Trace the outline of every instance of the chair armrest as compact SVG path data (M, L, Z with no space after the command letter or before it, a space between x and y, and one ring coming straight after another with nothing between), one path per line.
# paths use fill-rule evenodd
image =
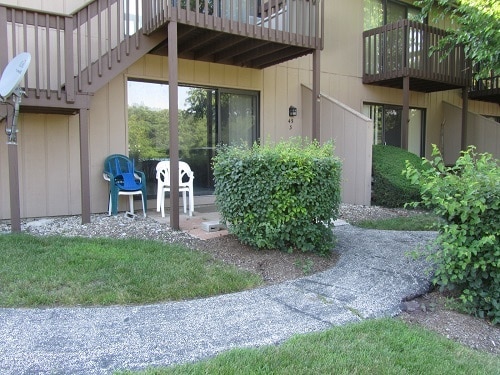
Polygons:
M113 177L112 175L107 172L103 172L103 177L106 181L110 182Z
M142 171L134 170L134 174L136 178L140 179L141 182L145 182L146 180L145 175Z

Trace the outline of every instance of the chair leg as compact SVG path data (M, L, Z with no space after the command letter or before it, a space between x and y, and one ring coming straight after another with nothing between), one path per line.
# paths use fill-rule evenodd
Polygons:
M163 189L158 182L157 187L157 204L156 211L159 212L160 212L160 205L162 200L161 199L161 193Z
M166 191L162 188L161 195L161 201L160 205L161 209L161 213L162 217L165 217L165 207L164 209L165 201L165 195Z
M193 192L191 189L189 192L189 216L192 216L194 211L194 199Z
M183 211L185 215L187 211L186 198L186 192L184 191L182 192L183 200Z
M133 216L134 214L134 210L133 195L129 195L129 211Z
M109 195L108 208L108 216L111 216L112 207L111 194Z
M119 198L118 200L119 192L117 191L113 191L110 193L111 197L111 214L113 215L117 215L118 210L118 206Z
M143 216L146 217L146 209L145 200L144 193L143 195L141 191L142 206L143 210Z

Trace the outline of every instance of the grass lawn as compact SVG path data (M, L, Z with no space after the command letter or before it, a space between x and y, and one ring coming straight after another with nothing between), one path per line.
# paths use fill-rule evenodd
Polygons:
M354 225L366 229L389 230L412 231L422 231L437 230L436 225L440 219L432 214L416 214L405 217L398 217L385 219L369 220L364 220L354 223Z
M19 307L138 304L203 297L253 288L263 284L260 277L220 263L206 254L177 245L171 245L153 241L52 237L41 237L24 234L0 235L0 307ZM145 370L144 374L378 374L500 374L500 357L474 351L420 327L408 325L397 319L380 319L334 328L325 332L297 336L280 345L253 349L235 349L206 361L161 369Z
M465 375L500 374L500 357L474 351L436 334L415 326L409 326L396 319L366 320L361 323L334 328L325 332L297 336L278 346L271 346L255 349L234 349L207 361L161 369L152 369L139 373L144 375L179 374L292 374L296 375L305 374L444 374Z
M57 237L40 237L23 234L0 235L0 307L66 306L87 305L141 304L172 300L179 300L223 294L253 288L263 283L262 279L257 275L239 270L236 267L225 265L206 254L177 245L171 245L153 241L73 238Z

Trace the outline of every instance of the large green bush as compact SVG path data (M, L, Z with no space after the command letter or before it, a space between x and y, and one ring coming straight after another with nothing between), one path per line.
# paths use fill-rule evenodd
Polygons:
M488 316L496 324L500 323L500 246L499 242L500 228L500 166L498 161L489 154L476 154L473 147L462 153L453 167L446 167L436 147L434 145L433 160L423 162L431 168L421 171L409 164L405 174L412 182L420 187L423 205L433 209L435 213L443 217L445 222L439 224L438 249L431 257L437 264L434 282L444 288L457 288L461 293L461 299L470 311L481 317Z
M290 251L296 249L326 253L333 248L332 219L337 218L340 201L340 185L341 165L338 159L333 156L333 144L329 143L321 146L316 143L301 142L300 138L268 146L255 145L251 149L243 147L220 147L214 161L215 190L216 200L223 221L228 224L230 232L235 234L242 242L261 248L278 249Z
M373 183L372 188L372 204L387 207L402 207L407 203L420 200L419 188L411 185L401 173L406 167L407 160L416 168L421 167L421 159L416 155L400 148L392 146L382 145L373 145L372 170Z

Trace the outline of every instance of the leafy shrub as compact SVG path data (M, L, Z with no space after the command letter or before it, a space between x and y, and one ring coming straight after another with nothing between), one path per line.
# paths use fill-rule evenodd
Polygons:
M446 167L438 150L434 145L433 160L423 162L431 168L421 171L407 163L406 177L413 183L419 185L422 196L422 204L433 209L436 214L444 217L444 222L439 224L438 251L430 257L436 261L437 267L434 282L444 288L452 289L457 286L461 293L460 298L468 310L481 317L490 317L495 324L500 323L500 246L499 242L500 226L500 164L489 154L476 154L472 146L462 153L454 167Z
M340 182L341 164L333 155L333 144L329 143L322 146L316 143L303 142L298 138L272 146L261 146L256 144L250 149L242 147L220 147L214 161L215 193L222 220L228 224L229 230L233 233L244 243L261 248L278 249L291 251L295 248L305 251L329 252L333 246L332 219L337 218L340 201Z
M378 145L373 145L372 170L373 183L372 188L372 203L379 206L390 207L402 207L407 203L420 200L420 195L418 187L412 186L401 173L406 167L407 160L416 168L421 167L421 159L416 155L407 151L394 146Z

